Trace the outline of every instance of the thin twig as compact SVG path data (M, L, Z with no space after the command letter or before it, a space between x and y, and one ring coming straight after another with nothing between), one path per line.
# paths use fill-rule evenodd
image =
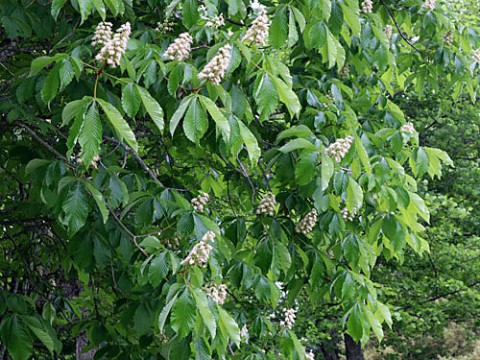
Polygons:
M150 256L146 252L137 242L137 236L132 233L122 222L115 213L110 207L108 207L110 213L115 220L120 226L131 238L132 243L136 246L143 255L147 257Z
M66 162L68 162L67 158L61 154L50 145L41 138L39 137L37 133L25 124L17 120L14 123L26 130L32 137L60 159Z
M405 42L420 54L421 54L423 58L423 54L406 36L402 31L391 10L387 4L382 0L382 3L385 7L389 15L397 29L399 33L399 34Z
M148 174L156 183L165 188L167 187L159 180L158 179L153 171L144 161L139 155L136 151L126 144L114 138L106 136L104 136L105 139L121 147L126 151L132 155L139 164Z

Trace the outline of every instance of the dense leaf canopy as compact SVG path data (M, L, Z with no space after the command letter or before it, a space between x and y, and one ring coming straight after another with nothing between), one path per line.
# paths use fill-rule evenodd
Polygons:
M372 334L382 340L385 326L392 326L391 309L381 283L392 282L381 266L387 262L430 252L425 230L430 214L423 189L418 178L440 178L443 165L453 166L451 159L410 122L423 114L406 111L439 93L452 101L475 102L480 64L480 35L472 23L451 12L456 9L431 1L407 0L391 1L323 0L245 2L241 0L147 0L4 0L0 12L2 40L0 58L0 173L3 180L0 184L0 340L12 359L74 357L81 336L97 359L210 359L306 359L314 346L301 331L306 322L295 324L295 314L305 316L304 304L327 312L333 308L343 330L354 340L366 344Z

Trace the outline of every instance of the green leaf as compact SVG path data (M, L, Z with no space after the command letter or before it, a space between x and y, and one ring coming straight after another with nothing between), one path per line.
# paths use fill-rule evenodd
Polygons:
M258 112L260 115L260 119L263 120L267 119L273 111L277 108L278 104L278 93L271 78L267 72L264 72L262 76L259 78L257 86L255 92L254 97L258 107Z
M89 100L85 98L81 100L76 100L68 103L63 109L62 114L62 122L61 127L68 125L70 121L78 115L80 114L84 114L86 109L85 108Z
M341 8L342 8L345 21L352 31L353 35L359 36L361 30L360 19L359 4L357 0L346 0L346 2L340 2Z
M348 314L347 329L348 333L355 341L359 341L362 337L364 331L362 321L363 323L363 316L359 308L358 304L355 304Z
M124 138L127 143L134 151L138 151L138 145L134 134L130 127L121 114L115 107L106 101L101 99L96 99L101 106L111 124L121 139Z
M106 17L106 8L104 3L103 0L93 0L93 4L96 10L102 19L102 21L105 21Z
M59 13L65 4L66 2L66 0L53 0L52 2L51 9L51 13L52 17L56 20L58 16Z
M198 145L200 139L204 136L208 128L208 122L206 114L204 109L198 102L198 98L194 97L191 102L184 119L183 124L184 133L189 140Z
M138 90L138 86L134 85L133 83L129 83L123 87L122 92L122 99L121 97L122 106L126 113L129 117L134 118L139 110L141 102L140 94Z
M177 293L166 305L162 310L159 316L159 320L158 324L160 333L164 333L163 331L166 320L171 310L177 299L179 294Z
M333 175L334 171L334 167L333 160L324 152L322 153L321 164L321 190L323 191L328 188L328 187L330 180Z
M366 150L359 136L355 133L354 136L354 142L356 150L357 155L358 155L367 174L371 174L372 170L371 164Z
M199 17L198 12L198 2L195 0L187 0L183 2L182 14L183 16L182 21L184 25L188 28L192 27L195 24Z
M182 101L170 120L170 132L173 138L174 133L179 123L182 119L183 118L186 111L194 97L194 95L190 95L185 98Z
M143 303L141 303L137 308L134 315L133 319L134 321L134 328L137 333L141 335L147 333L152 323L152 315L147 306Z
M154 258L150 264L148 274L148 278L152 286L156 287L160 285L161 280L163 280L167 274L169 270L167 255L167 252L162 252L161 254Z
M295 176L296 180L299 185L307 185L317 174L317 163L318 153L314 152L301 157L297 164L295 168Z
M78 140L82 149L81 154L81 158L85 165L90 166L92 163L93 158L99 154L100 146L102 139L102 127L96 102L92 101L85 114L82 126L79 133Z
M44 102L47 103L54 99L58 92L60 86L59 71L59 65L57 64L50 72L45 79L42 89L41 95Z
M81 17L81 24L88 18L92 11L93 7L93 0L77 0L79 6Z
M220 130L225 141L225 142L229 142L230 132L230 125L228 121L223 114L216 105L210 98L200 95L199 98L200 101L203 106L210 115L215 122L217 126Z
M163 132L164 126L163 111L161 107L158 102L154 99L146 89L137 85L136 87L139 93L143 104L147 112L150 116L156 125L160 132Z
M288 330L289 335L294 345L294 347L300 359L305 359L305 349L294 332L290 330Z
M39 73L41 70L55 61L54 57L43 56L35 58L33 61L32 60L29 76L33 76Z
M301 105L299 100L297 96L293 90L286 84L281 80L275 77L272 77L272 80L279 95L280 101L284 103L289 111L291 117L298 116L301 110Z
M31 355L33 348L33 341L21 321L19 315L13 314L3 319L0 326L0 336L3 345L7 348L12 360L27 360Z
M89 192L90 192L98 207L102 216L104 225L107 221L109 216L109 212L106 206L106 204L103 196L100 192L100 191L95 188L94 185L87 180L86 179L83 183Z
M350 213L353 213L355 209L357 211L362 207L363 203L363 191L362 189L356 181L351 177L348 178L347 193L347 197L346 201L347 207Z
M171 317L171 326L181 339L191 332L196 319L196 311L195 304L188 290L185 290L183 294L178 298L173 307Z
M295 125L290 128L283 131L277 136L276 143L278 143L282 140L286 138L291 137L305 138L310 136L314 134L313 133L310 128L304 125Z
M78 181L72 185L68 191L64 201L62 205L62 209L65 215L62 223L68 227L69 236L72 236L82 228L85 224L89 213L88 198L80 181Z
M413 169L416 176L416 177L420 177L422 176L428 171L429 167L429 158L427 152L421 147L419 147L419 148L415 150L413 154L413 158L415 162L415 165Z
M287 19L286 8L282 6L276 12L274 16L270 27L269 34L270 43L276 48L280 48L286 44L288 33L288 26Z
M316 146L306 139L302 138L298 138L290 141L279 149L280 152L285 153L291 152L295 150L302 149L307 149L313 151L317 150Z
M261 155L261 151L258 145L258 141L254 135L246 125L241 121L237 119L237 122L239 126L240 134L246 146L250 161L253 165L257 162Z
M225 339L230 338L238 347L240 343L240 331L238 325L232 317L222 308L218 307L219 316L218 323L220 329Z
M41 341L51 354L53 354L55 347L55 339L51 337L45 326L37 317L24 315L20 317L25 324L26 324L36 337Z
M75 75L75 71L73 65L68 57L67 59L63 59L60 63L59 71L60 87L59 91L63 91L66 87L66 86L70 84L73 79Z
M215 319L208 305L208 301L206 296L204 292L199 289L193 289L192 293L195 299L197 307L204 323L211 335L212 339L215 338L216 332L216 324Z
M366 306L362 305L364 311L362 312L364 313L368 323L369 323L378 340L380 341L383 339L384 335L381 323L380 322L374 315L370 309Z

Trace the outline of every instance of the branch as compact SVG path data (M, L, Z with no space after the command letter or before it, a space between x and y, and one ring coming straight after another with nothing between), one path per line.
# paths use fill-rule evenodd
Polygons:
M423 53L408 39L402 31L392 12L392 11L386 3L382 0L381 2L385 7L388 13L399 33L399 34L406 43L419 53L423 58Z
M50 145L41 138L39 137L37 133L25 124L17 120L13 123L21 127L27 131L35 140L41 144L51 152L56 155L56 157L68 163L68 159L64 156L61 154Z
M115 220L126 233L130 236L133 243L145 257L146 257L150 256L146 252L137 242L137 236L132 233L122 222L115 213L109 206L108 208L110 213Z
M148 174L156 183L165 188L167 188L156 176L154 172L152 170L143 160L138 154L138 153L129 146L118 140L114 138L106 136L103 137L110 142L115 144L121 147L127 152L131 154L132 154L135 159L139 164Z

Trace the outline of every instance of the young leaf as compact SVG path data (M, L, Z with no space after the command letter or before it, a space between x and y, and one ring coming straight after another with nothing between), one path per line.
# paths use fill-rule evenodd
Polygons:
M7 349L13 360L25 360L29 359L33 349L33 341L18 315L14 314L3 319L1 323L0 332L0 336L2 343Z
M101 99L96 99L101 106L111 124L117 133L121 138L125 138L127 143L133 150L138 151L138 145L134 134L132 130L119 111L112 105L106 101Z

